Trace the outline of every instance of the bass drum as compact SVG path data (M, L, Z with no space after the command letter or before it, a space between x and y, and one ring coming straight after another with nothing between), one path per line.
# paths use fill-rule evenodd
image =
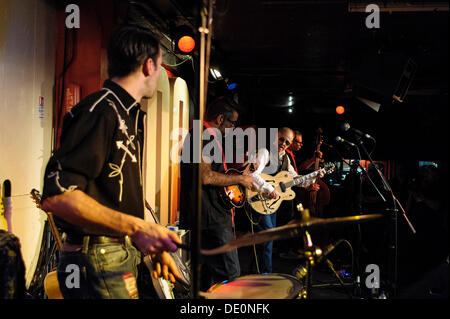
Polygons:
M239 277L232 281L226 281L214 285L204 294L207 299L298 299L302 290L303 285L293 276L285 274L263 274L261 275L250 275Z

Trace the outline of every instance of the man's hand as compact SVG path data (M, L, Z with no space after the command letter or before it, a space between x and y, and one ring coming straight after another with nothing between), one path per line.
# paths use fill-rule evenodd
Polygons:
M312 184L306 187L306 190L311 191L318 191L320 189L320 185L315 183Z
M316 158L321 159L323 158L323 154L320 150L316 150L313 156L314 161Z
M240 175L240 180L239 184L240 184L245 187L249 189L254 189L253 182L253 178L247 175Z
M153 278L157 279L162 276L166 280L168 280L175 284L176 278L181 279L181 275L178 269L174 260L169 253L163 252L159 254L152 254L151 256L153 263L154 268L153 269Z
M143 219L141 224L140 222L140 228L130 237L136 244L138 248L142 253L147 254L158 254L164 251L168 251L175 252L178 248L175 243L181 244L181 240L176 233L156 223L146 222Z
M320 169L319 172L318 177L321 178L325 176L325 173L323 169Z
M278 192L275 190L270 193L268 194L264 194L262 195L269 199L277 199L279 196Z

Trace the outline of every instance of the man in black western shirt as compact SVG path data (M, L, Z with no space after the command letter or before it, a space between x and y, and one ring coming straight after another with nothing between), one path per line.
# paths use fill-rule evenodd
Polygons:
M160 225L144 221L144 198L142 184L143 119L145 115L140 109L140 99L152 97L157 85L162 57L158 39L150 31L126 25L115 31L108 44L108 66L109 80L105 81L103 89L86 97L65 116L61 138L61 146L49 160L44 177L43 208L53 213L59 225L67 235L58 265L58 278L64 298L137 298L137 266L140 261L141 254L155 254L155 259L163 265L163 275L172 280L180 276L173 260L166 251L177 251L177 243L182 243L177 235ZM67 284L71 272L67 272L74 264L80 271L79 285Z

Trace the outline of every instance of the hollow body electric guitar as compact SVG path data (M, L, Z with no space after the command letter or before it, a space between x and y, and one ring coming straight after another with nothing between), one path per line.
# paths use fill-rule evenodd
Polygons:
M260 175L266 182L273 186L280 196L275 199L268 198L262 193L248 189L246 191L247 201L256 212L266 215L275 213L279 208L283 200L291 200L295 198L295 194L291 187L299 185L305 187L315 182L316 178L321 171L326 174L331 172L336 168L334 163L325 164L325 167L306 175L293 178L288 171L280 171L277 175L273 176L265 174Z
M231 186L219 187L218 193L223 203L223 205L226 209L237 208L241 208L245 203L246 199L245 188L240 185L229 185ZM225 173L227 175L239 175L246 174L253 169L251 163L246 163L240 169L232 168L228 169Z

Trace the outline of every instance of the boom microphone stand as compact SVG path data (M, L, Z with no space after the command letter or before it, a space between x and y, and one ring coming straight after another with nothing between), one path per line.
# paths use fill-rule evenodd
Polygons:
M352 166L352 164L349 165L351 166L350 170L353 174L354 179L351 186L352 191L352 195L354 195L355 183L358 183L358 190L356 206L355 208L358 214L362 215L362 178L361 174L364 174L370 182L373 187L382 199L384 203L386 200L380 191L377 187L364 169L360 164L359 160L356 165ZM362 241L362 237L361 226L359 223L355 226L357 227L356 240L355 258L354 279L354 287L353 296L357 298L361 298L361 271L360 260ZM336 152L340 159L345 162L345 160L338 150L331 145L324 143L323 144ZM359 154L359 150L358 146L352 143L348 143L355 147ZM361 173L358 173L357 169L359 166L361 169Z
M416 232L413 226L406 215L406 213L402 206L394 194L392 189L389 184L386 180L384 176L373 161L369 153L365 147L361 137L357 137L357 142L375 169L377 173L381 179L383 183L383 188L391 194L392 198L392 208L386 210L390 213L391 229L389 233L389 253L390 251L389 266L390 271L389 273L391 277L389 281L391 291L394 298L397 294L398 262L397 229L397 224L398 220L397 215L399 206L402 211L402 214L414 235ZM386 200L382 197L385 202Z

